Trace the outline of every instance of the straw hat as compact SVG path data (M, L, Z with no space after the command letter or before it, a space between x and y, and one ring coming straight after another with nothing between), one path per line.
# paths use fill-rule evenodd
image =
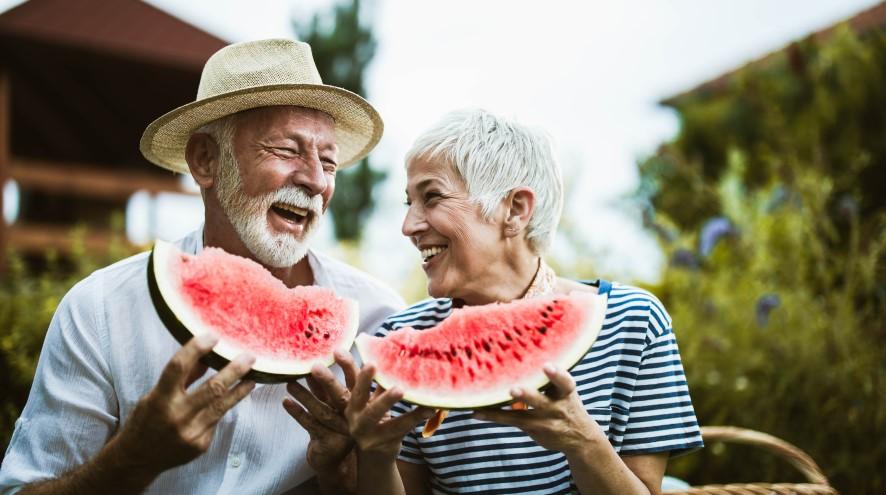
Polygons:
M337 144L339 148L339 168L344 168L355 163L367 155L380 139L383 131L383 122L375 109L360 96L344 89L323 84L314 62L310 46L306 43L283 39L271 39L233 44L223 48L210 57L204 67L195 101L170 111L150 124L142 135L140 149L145 158L157 165L181 173L189 173L184 153L187 141L193 131L216 119L252 108L279 105L295 105L319 110L334 117Z

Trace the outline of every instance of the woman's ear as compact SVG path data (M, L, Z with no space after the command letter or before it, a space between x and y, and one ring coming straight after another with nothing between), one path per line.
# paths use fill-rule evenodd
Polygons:
M185 156L189 169L196 183L204 190L211 188L214 182L215 173L215 169L218 165L220 152L219 147L215 141L210 135L203 133L197 133L191 135L186 145Z
M535 202L536 198L534 192L530 187L524 186L514 188L510 191L505 199L506 202L507 212L504 224L505 229L504 232L506 237L514 237L524 231L530 220L534 212Z

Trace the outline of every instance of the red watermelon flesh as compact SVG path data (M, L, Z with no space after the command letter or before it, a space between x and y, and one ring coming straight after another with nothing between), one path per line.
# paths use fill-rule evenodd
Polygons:
M363 360L376 366L376 380L383 388L400 387L404 392L404 399L413 403L444 409L460 409L481 407L511 401L510 390L515 386L539 388L548 382L542 367L547 363L554 363L564 369L570 368L584 356L595 340L601 328L606 306L606 297L587 292L575 292L569 295L515 301L510 303L458 308L445 320L434 328L423 330L407 328L394 331L384 338L362 335L357 338L357 346Z
M198 255L185 254L166 242L158 252L156 245L152 255L154 282L162 296L162 301L182 326L192 335L213 331L221 340L213 351L229 360L242 352L250 352L258 357L253 369L264 373L287 375L308 373L313 363L331 364L334 349L349 350L357 328L357 302L338 296L328 288L305 286L288 288L263 267L254 261L230 254L219 248L206 248Z

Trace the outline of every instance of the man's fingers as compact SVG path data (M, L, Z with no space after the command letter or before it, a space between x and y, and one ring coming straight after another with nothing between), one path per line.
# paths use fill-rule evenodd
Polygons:
M349 390L342 384L338 380L329 368L318 365L314 365L308 381L310 387L312 380L315 384L311 387L317 397L337 411L343 411L350 396ZM314 390L314 386L320 391L323 396L318 395Z
M344 417L327 405L316 398L310 391L306 389L298 382L292 382L287 385L287 390L314 419L327 428L334 430L340 433L347 434L348 430L347 423Z
M336 363L340 366L343 371L346 385L349 390L351 390L355 387L358 369L350 353L340 350L335 350L334 355Z
M158 381L157 390L166 395L171 395L176 391L185 388L187 380L191 377L193 368L198 362L200 357L210 352L218 341L218 337L210 334L203 334L188 341L180 350L176 352L164 368Z
M198 361L194 366L191 371L191 372L185 381L184 386L186 389L189 387L201 377L205 374L208 369L207 365L203 363Z
M559 399L568 396L574 391L576 387L574 379L569 373L558 368L552 364L546 364L543 369L545 373L555 388L555 390L549 390L547 395L553 399Z
M353 389L351 394L351 398L347 406L348 410L360 410L364 408L369 399L369 394L371 385L375 370L373 365L366 365L357 375Z
M313 437L322 434L323 430L322 425L301 406L294 400L286 397L283 401L283 408Z
M330 401L325 389L316 378L312 375L308 375L305 377L305 381L311 393L320 401L328 404Z
M196 422L201 424L205 428L211 428L232 408L252 392L256 384L250 380L245 380L240 382L232 388L223 396L211 402L198 413Z
M233 384L239 380L249 372L255 360L253 356L242 354L232 361L214 376L206 381L190 395L189 401L193 410L201 410L211 403L219 400L228 395L229 390Z

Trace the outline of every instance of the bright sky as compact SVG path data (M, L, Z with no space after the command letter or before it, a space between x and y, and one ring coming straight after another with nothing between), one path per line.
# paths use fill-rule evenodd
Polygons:
M564 1L450 0L446 2L390 0L365 1L379 46L368 77L368 98L384 117L387 131L373 155L374 166L388 168L391 177L378 191L379 208L367 228L362 263L366 269L396 285L419 264L419 255L398 231L404 210L402 157L416 135L447 111L467 107L483 107L547 129L555 137L569 187L574 191L564 214L580 226L591 250L579 254L594 262L601 272L625 280L654 281L663 259L653 239L640 229L639 214L618 200L638 184L636 160L676 134L678 124L674 114L655 105L661 98L678 93L877 3L872 0L750 0L738 1L680 0ZM235 0L149 0L153 4L228 41L293 36L291 18L307 20L312 12L329 8L331 1ZM199 212L178 228L184 231L199 219ZM563 257L570 252L561 242L554 253ZM324 244L332 248L330 226L326 226ZM390 253L404 253L394 265ZM0 1L0 6L19 2Z

